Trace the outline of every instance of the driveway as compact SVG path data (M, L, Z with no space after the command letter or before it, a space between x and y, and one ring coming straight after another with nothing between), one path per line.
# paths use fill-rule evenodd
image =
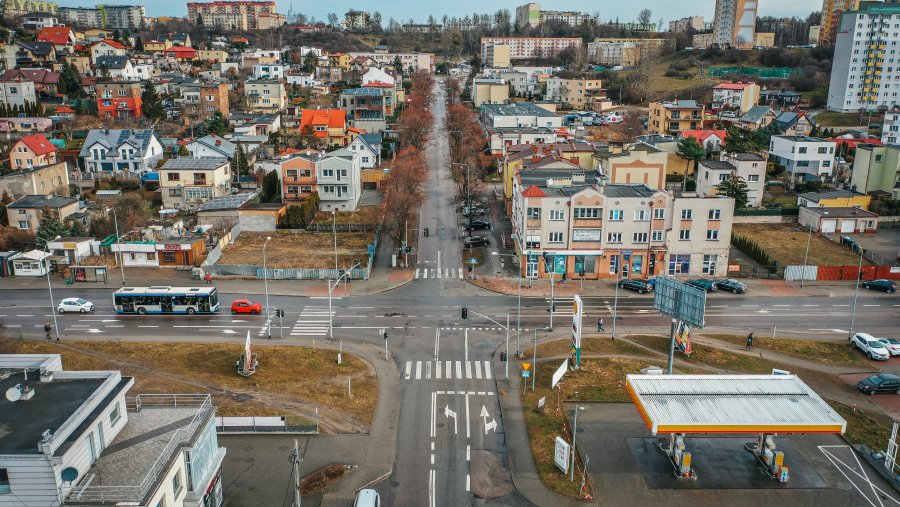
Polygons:
M860 244L867 253L866 257L880 265L884 265L893 266L897 265L900 254L897 247L900 246L900 228L892 229L880 229L874 234L853 234L848 236Z

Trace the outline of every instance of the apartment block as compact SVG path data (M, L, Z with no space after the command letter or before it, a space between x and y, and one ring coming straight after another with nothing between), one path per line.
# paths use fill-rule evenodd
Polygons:
M98 108L98 116L102 118L112 118L116 119L127 118L138 118L142 116L142 86L141 81L105 81L96 83L96 92Z
M52 195L61 187L68 188L69 182L67 162L59 162L50 165L29 167L10 171L0 175L0 195L5 193L14 199L26 195Z
M677 20L669 21L669 31L674 33L683 32L690 30L700 31L707 27L703 16L688 16Z
M387 129L386 118L386 99L381 88L373 87L360 88L343 90L338 99L339 107L347 113L347 118L353 127L372 133L382 132Z
M713 24L713 42L723 47L728 46L747 50L753 46L758 5L758 0L716 0L715 13Z
M297 205L307 198L311 193L317 191L316 182L316 163L322 156L320 152L311 150L305 152L297 153L274 161L282 186L282 195L285 203Z
M244 85L244 92L247 99L247 106L249 111L254 112L277 112L282 110L287 104L287 96L284 84L279 80L247 80Z
M674 100L676 101L654 102L649 104L649 124L648 129L651 134L668 135L676 135L685 130L696 130L702 128L705 106L698 103L694 100Z
M260 15L276 13L276 3L272 1L214 1L212 2L187 2L188 21L203 26L237 30L255 30L261 28ZM272 20L261 22L265 24Z
M227 117L230 109L228 84L224 82L200 82L184 84L181 87L182 104L187 115L199 121L203 122L218 111Z
M144 20L146 14L144 5L114 5L98 4L95 8L81 7L59 7L58 14L61 20L66 24L79 26L83 28L91 28L95 27L113 29L139 30L145 25Z
M857 11L846 12L841 16L835 39L835 48L827 104L828 110L848 112L864 109L889 108L899 103L897 95L900 85L897 81L900 77L900 62L892 52L900 39L895 25L900 12L900 3L863 2Z
M488 61L487 48L493 45L501 45L510 47L509 59L514 60L546 58L553 56L566 49L580 49L582 45L582 38L553 38L531 37L481 37L481 53L482 61Z
M483 104L503 104L509 101L510 97L510 86L505 79L499 78L474 78L472 82L472 95L474 107L478 108Z
M893 144L885 146L864 145L857 146L850 183L851 187L862 193L877 192L885 192L890 193L892 199L900 199L900 145Z
M405 73L413 73L419 70L424 70L433 73L435 68L435 55L432 53L399 53L379 52L352 52L348 53L349 61L358 57L362 57L373 60L379 66L393 66L395 61L399 60Z
M849 11L855 11L859 9L862 0L823 0L821 11L821 16L818 33L815 41L820 45L830 45L835 43L836 35L842 14Z
M889 111L884 114L883 126L881 140L882 144L897 144L900 140L900 111Z
M594 158L602 180L610 184L642 184L656 190L663 190L665 186L665 179L667 171L668 155L664 150L642 143L627 145L617 142L611 142L606 145L598 145Z
M575 109L591 109L595 101L599 101L603 102L607 100L606 91L602 86L602 81L599 79L588 79L584 78L578 79L550 78L546 80L546 89L545 100L556 101L568 105Z
M643 56L668 49L674 49L674 39L610 38L599 38L592 42L588 43L587 48L588 60L593 63L614 66L634 67L639 64Z
M199 158L183 156L169 160L158 170L160 187L162 195L163 207L170 209L185 209L189 210L197 208L211 198L227 195L231 190L230 163L226 157L205 157Z
M579 26L587 22L596 21L595 17L587 13L571 11L541 10L540 3L529 3L517 7L515 11L515 25L521 28L534 28L543 23L553 22L562 23L572 26Z
M706 160L700 161L697 179L697 192L700 196L709 197L718 195L717 186L739 176L747 185L748 207L758 207L762 205L764 191L767 162L766 158L756 153L725 153L720 161Z
M823 139L804 136L795 136L779 135L771 137L769 151L769 161L784 166L793 179L812 177L830 180L834 169L835 153L836 142Z

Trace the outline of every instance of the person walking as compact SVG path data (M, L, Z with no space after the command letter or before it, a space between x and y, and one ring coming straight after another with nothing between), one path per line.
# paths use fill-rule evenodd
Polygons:
M46 336L46 340L51 340L51 332L52 328L51 323L47 322L44 327L45 334Z
M598 319L598 332L605 332L604 327L604 321L602 317L601 317L599 318Z
M212 284L211 283L211 275L210 273L206 273L205 276L205 280L208 285Z
M753 346L754 333L752 332L748 335L747 340L746 350L752 350Z

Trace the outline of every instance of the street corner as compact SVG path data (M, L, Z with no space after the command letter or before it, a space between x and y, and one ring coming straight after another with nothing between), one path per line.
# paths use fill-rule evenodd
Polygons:
M393 269L388 275L387 280L391 282L403 282L405 283L411 281L414 275L414 270L410 269Z

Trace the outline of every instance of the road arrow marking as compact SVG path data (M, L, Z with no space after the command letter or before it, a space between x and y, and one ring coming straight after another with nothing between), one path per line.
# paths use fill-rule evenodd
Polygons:
M452 417L454 420L454 435L458 434L457 413L450 409L448 404L445 408L444 412L445 416L449 418Z
M100 333L104 332L98 329L93 328L85 330L90 333Z
M229 329L224 329L223 332L225 334L236 334L237 332L233 330Z
M484 421L485 427L485 434L487 435L492 428L496 432L497 425L496 420L492 418L491 422L487 421L489 414L484 404L482 407L480 414L480 417L482 417Z

